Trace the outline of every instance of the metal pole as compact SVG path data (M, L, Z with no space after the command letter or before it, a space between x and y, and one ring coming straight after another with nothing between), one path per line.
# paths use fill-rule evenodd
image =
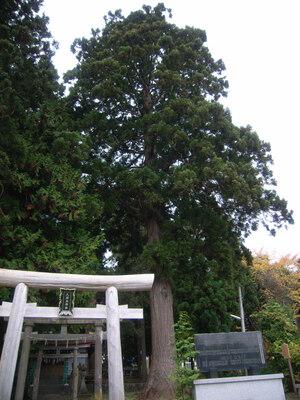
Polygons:
M241 328L242 332L246 332L245 323L244 311L243 304L242 289L240 285L238 288L239 298L240 316L241 324ZM248 376L248 371L246 367L244 370L246 376Z
M242 291L241 286L238 287L239 297L240 314L241 322L241 326L242 332L246 332L245 323L244 310L243 306L243 302Z

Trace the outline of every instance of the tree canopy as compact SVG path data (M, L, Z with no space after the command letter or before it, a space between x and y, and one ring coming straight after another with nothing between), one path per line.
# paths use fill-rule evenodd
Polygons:
M4 0L1 4L0 27L0 152L0 210L1 240L0 255L1 267L9 268L61 272L93 271L98 263L96 252L100 242L101 232L92 235L87 225L93 224L93 218L101 212L101 204L92 195L84 193L87 181L82 175L81 165L86 157L88 147L79 133L75 131L62 97L62 89L51 60L56 46L47 29L48 19L40 13L41 0L8 1Z
M228 231L234 235L232 242L256 229L259 222L263 222L270 231L292 221L291 213L286 209L286 202L278 197L274 189L275 184L270 167L271 163L270 146L261 140L249 127L236 127L232 122L230 114L217 100L226 93L227 84L224 77L224 64L220 61L214 61L205 45L206 37L204 31L193 28L179 28L167 21L165 15L167 9L161 4L153 9L147 7L124 18L119 11L108 16L104 30L93 30L91 39L79 39L74 42L73 50L78 60L78 66L67 74L68 81L74 83L70 91L69 101L79 125L90 138L92 143L91 152L92 166L88 171L97 186L110 198L107 208L115 219L113 236L119 240L129 224L135 240L144 235L141 226L147 226L149 219L155 218L164 229L160 243L184 227L188 237L195 237L203 247L217 246L215 235L228 236ZM169 274L167 265L158 267L157 272ZM220 244L219 252L224 252Z
M225 95L228 87L224 74L225 69L222 60L215 61L207 48L205 31L190 27L180 28L168 21L169 11L162 3L153 8L147 6L124 17L120 10L107 14L104 30L94 29L90 38L77 39L72 46L79 64L65 78L71 85L68 101L78 127L91 142L90 158L85 171L90 178L90 188L99 192L104 200L103 222L108 246L113 253L119 268L125 271L151 270L157 275L152 297L153 361L144 398L173 398L174 392L166 369L172 370L174 363L165 361L172 355L172 282L177 297L184 295L187 303L199 278L200 296L206 291L211 299L211 308L226 304L229 283L222 285L218 280L228 280L232 286L244 250L243 239L261 223L271 232L292 221L292 213L287 209L286 202L277 195L271 168L272 161L269 144L262 141L250 126L240 127L234 125L229 112L218 100ZM157 338L164 326L169 332L164 339Z

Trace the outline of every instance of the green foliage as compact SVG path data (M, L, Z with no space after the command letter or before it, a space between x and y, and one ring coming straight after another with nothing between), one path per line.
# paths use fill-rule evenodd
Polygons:
M273 372L279 372L283 371L288 375L288 369L286 360L283 359L281 352L282 343L287 343L291 350L291 357L295 367L295 371L298 375L300 372L300 361L298 352L300 348L300 342L293 319L293 310L288 306L280 304L273 300L271 300L263 306L261 310L252 315L256 322L257 326L262 332L265 340L267 353L268 353L268 369Z
M174 326L175 332L176 352L176 356L179 363L186 362L188 358L195 357L196 353L194 343L194 336L193 329L190 318L187 312L182 312L179 314L179 318L177 322Z
M2 268L8 268L60 272L92 272L99 268L99 260L97 254L103 240L102 232L93 233L92 228L101 213L102 206L98 196L94 193L87 194L88 178L82 176L82 166L89 148L85 139L73 128L73 124L61 97L62 89L57 82L57 75L51 60L55 47L47 28L48 19L39 12L42 0L4 0L1 4L0 29L0 180L0 218L1 234L0 259Z
M175 329L176 358L175 382L176 384L176 399L181 400L187 400L191 399L192 393L193 381L199 377L199 372L186 367L185 363L195 357L196 355L193 330L191 322L189 315L185 312L180 312L178 320L174 327Z
M294 337L296 333L296 327L293 321L293 313L290 307L285 306L271 300L263 306L261 310L253 315L262 331L264 332L265 337L269 342L274 343L277 341L286 342L291 341Z
M285 201L279 198L274 189L275 184L270 167L272 162L269 145L261 140L251 127L237 127L232 122L230 114L217 100L226 94L227 83L224 77L224 66L221 60L214 60L205 44L206 36L204 31L189 27L179 28L165 19L169 12L162 3L153 8L147 6L125 17L118 11L107 16L104 30L94 29L90 38L77 39L72 46L78 61L76 68L66 74L66 80L71 84L68 102L76 125L90 140L90 156L85 171L90 180L89 189L101 194L104 201L103 220L107 245L113 253L120 269L125 272L151 270L159 277L166 277L174 283L176 311L185 310L191 312L196 327L202 330L229 330L231 323L228 318L228 310L232 311L236 291L235 282L242 277L241 261L245 251L242 242L244 237L257 227L258 221L262 221L270 231L293 221ZM154 222L157 227L155 241L150 234Z
M296 376L297 381L300 381L300 341L299 337L298 337L293 340L293 341L289 343L289 347L290 351L291 359L293 363L295 378Z

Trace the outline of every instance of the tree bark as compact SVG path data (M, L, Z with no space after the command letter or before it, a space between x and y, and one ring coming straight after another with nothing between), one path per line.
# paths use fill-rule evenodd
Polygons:
M174 340L173 296L170 283L167 279L156 276L150 295L151 319L152 349L149 376L144 390L142 396L142 400L175 400L175 386L172 376L175 370L174 351L175 353ZM146 210L147 220L147 233L148 245L159 241L161 236L160 225L161 216L160 215L161 204L156 204L151 208ZM156 158L156 142L154 136L149 134L147 127L144 133L144 165L153 169ZM149 85L145 85L143 89L143 100L144 112L148 114L152 112L152 102ZM161 270L158 259L156 271Z
M159 278L155 280L151 294L151 310L152 332L152 350L150 368L148 380L142 398L145 400L171 400L175 399L175 395L174 382L172 378L174 371L175 364L174 359L174 341L173 300L170 282L165 279Z
M175 395L174 381L172 378L175 369L174 352L174 329L173 306L173 297L170 283L166 278L156 277L150 295L151 321L152 349L150 369L148 378L142 398L145 400L175 400ZM150 218L148 225L148 243L153 243L160 240L160 229L158 221L154 218Z

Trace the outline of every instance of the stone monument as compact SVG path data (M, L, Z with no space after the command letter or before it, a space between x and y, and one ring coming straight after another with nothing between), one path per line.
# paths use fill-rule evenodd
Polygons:
M265 366L265 358L263 346L262 332L256 331L250 332L210 333L200 334L195 335L195 342L197 353L196 359L198 368L203 372L211 373L212 372L251 369L256 372Z
M263 345L263 341L261 332L256 331L252 332L209 333L195 335L195 341L197 353L197 365L200 370L211 375L217 374L221 371L228 371L245 370L258 371L265 366L265 359ZM283 374L272 374L270 375L257 375L222 378L201 379L194 381L195 398L197 400L285 400L285 397L282 382Z

